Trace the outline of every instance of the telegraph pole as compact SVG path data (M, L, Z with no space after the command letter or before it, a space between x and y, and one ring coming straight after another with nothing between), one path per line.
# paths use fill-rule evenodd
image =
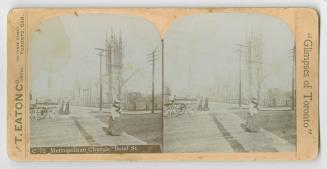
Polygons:
M161 48L162 46L161 50L162 68L162 87L161 85L162 89L162 92L161 97L162 95L161 100L161 109L163 114L164 106L164 65L163 67L164 63L164 39L161 39Z
M240 108L242 105L242 48L244 47L248 47L248 46L240 44L235 44L240 47L239 48L238 50L235 50L235 52L239 52L239 96L238 96L239 98L238 101L239 99L238 104Z
M292 100L291 106L291 110L294 110L295 106L295 97L296 93L295 88L295 65L296 61L295 63L296 59L295 61L296 57L295 58L296 54L296 48L295 43L293 47L293 48L289 50L291 55L292 63L292 94L291 92L292 97L291 102Z
M99 89L100 87L99 91L100 89L99 93L100 91L99 96L99 111L102 111L103 107L103 100L102 89L103 91L102 86L102 62L103 52L107 51L106 50L98 48L95 48L95 50L99 50L100 52L98 54L99 58L100 56L99 63L99 78L100 82L99 82L100 84L98 85L100 86Z
M154 82L155 74L155 62L158 58L155 57L158 56L157 49L156 47L152 52L151 54L150 52L150 56L148 56L149 61L148 59L148 61L151 65L152 63L152 98L151 103L152 101L152 107L151 112L154 113L155 97L155 80Z
M102 111L102 106L103 108L102 102L102 98L103 100L102 95L102 55L103 57L102 53L102 51L99 55L100 59L99 58L100 62L99 65L100 63L99 70L100 68L99 73L99 78L100 82L99 87L99 93L100 91L99 96L99 111Z

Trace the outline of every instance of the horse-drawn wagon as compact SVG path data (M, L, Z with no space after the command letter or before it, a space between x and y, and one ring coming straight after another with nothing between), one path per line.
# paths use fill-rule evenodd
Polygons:
M52 118L53 118L58 110L58 105L57 103L45 102L43 103L38 103L30 104L30 119L33 120L39 120L47 118L51 119Z
M164 115L170 118L170 117L174 117L179 116L184 114L188 114L190 115L194 113L197 102L197 99L193 98L176 98L174 99L169 101L168 103L164 104Z

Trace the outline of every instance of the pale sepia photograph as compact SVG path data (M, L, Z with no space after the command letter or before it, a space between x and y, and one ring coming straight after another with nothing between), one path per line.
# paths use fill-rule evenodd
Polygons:
M141 17L124 15L106 14L76 14L53 17L40 23L33 33L29 48L29 66L30 74L29 78L30 88L29 96L30 102L30 145L32 153L85 153L84 148L76 149L71 148L85 146L109 146L97 153L124 152L161 152L163 123L162 116L162 60L160 36L154 25ZM52 148L44 150L50 152L43 152L39 147ZM93 154L98 152L92 149ZM57 146L62 149L56 150ZM137 147L127 146L132 145Z
M165 34L164 61L165 84L164 89L164 152L295 152L296 150L295 82L295 41L293 33L285 22L276 17L259 14L235 13L210 14L197 14L180 18L173 22Z

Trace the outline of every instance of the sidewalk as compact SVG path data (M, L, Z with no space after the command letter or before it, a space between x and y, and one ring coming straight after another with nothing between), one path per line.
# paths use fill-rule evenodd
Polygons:
M285 140L264 129L257 133L246 132L240 125L245 121L224 107L223 109L205 112L196 112L192 115L184 115L172 118L164 118L164 124L165 128L164 147L165 151L170 152L288 152L295 151L296 147Z
M68 116L65 116L59 115L52 119L46 119L31 121L30 124L30 146L33 147L38 147L59 146L82 146L89 145L85 138L82 135L79 130L74 123L73 119Z
M125 132L120 136L112 136L108 135L103 131L103 127L108 127L108 125L90 115L84 115L80 116L72 117L80 130L82 134L86 139L90 145L144 145L148 144L144 142L130 135L129 135Z
M121 136L111 136L106 134L103 130L104 127L108 127L108 124L106 124L100 120L91 115L89 112L92 109L88 108L86 109L83 107L72 107L72 117L74 121L76 126L77 126L84 137L85 137L89 144L94 145L143 145L148 144L140 140L133 136L129 135L128 134L124 132Z
M114 136L106 135L102 128L108 125L88 113L93 109L85 109L80 107L76 107L72 106L70 115L57 115L51 119L46 119L31 121L31 133L30 146L34 147L75 146L102 145L144 145L148 143L140 140L133 136L124 133L120 136Z
M281 138L266 130L262 129L257 133L255 133L245 132L243 128L239 125L246 122L245 121L241 119L236 115L232 113L228 112L220 112L213 115L222 123L222 124L233 136L236 140L238 140L240 144L242 144L246 151L251 152L288 152L295 151L295 146L289 143L285 140Z
M170 118L164 118L164 151L167 152L233 152L233 150L222 134L217 128L210 115L210 114L199 113L191 115L184 114L186 115Z

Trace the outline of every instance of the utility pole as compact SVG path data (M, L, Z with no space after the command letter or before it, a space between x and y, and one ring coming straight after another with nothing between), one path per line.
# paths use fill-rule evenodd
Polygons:
M155 84L154 80L155 76L155 62L158 58L155 57L158 56L157 49L156 47L148 56L149 61L148 59L148 61L151 65L152 63L152 98L151 103L152 101L152 107L151 112L154 113L155 97Z
M103 94L102 89L103 91L102 86L102 62L103 52L107 51L106 50L98 48L95 48L95 50L101 51L98 54L99 58L100 56L99 63L99 81L100 79L99 86L100 86L99 89L100 90L99 93L99 111L102 111L103 107L103 97L102 92Z
M100 82L99 87L99 111L102 111L102 106L103 108L102 101L102 55L103 57L102 52L104 51L100 52L98 56L100 57L99 61L100 59L99 65L100 63L99 70L100 68L99 73L99 78Z
M239 52L239 93L238 104L240 108L242 105L242 48L244 47L248 47L248 46L240 44L234 44L240 47L239 48L238 50L235 50L235 52Z
M295 97L296 93L295 88L295 71L296 55L296 48L295 43L293 47L293 48L289 50L290 54L291 54L292 64L292 91L291 96L292 94L291 102L292 100L291 106L291 110L294 110L295 108Z
M161 97L162 95L161 100L161 109L163 114L164 106L164 65L163 67L164 63L164 39L161 39L161 48L162 46L161 51L162 67L162 90Z

